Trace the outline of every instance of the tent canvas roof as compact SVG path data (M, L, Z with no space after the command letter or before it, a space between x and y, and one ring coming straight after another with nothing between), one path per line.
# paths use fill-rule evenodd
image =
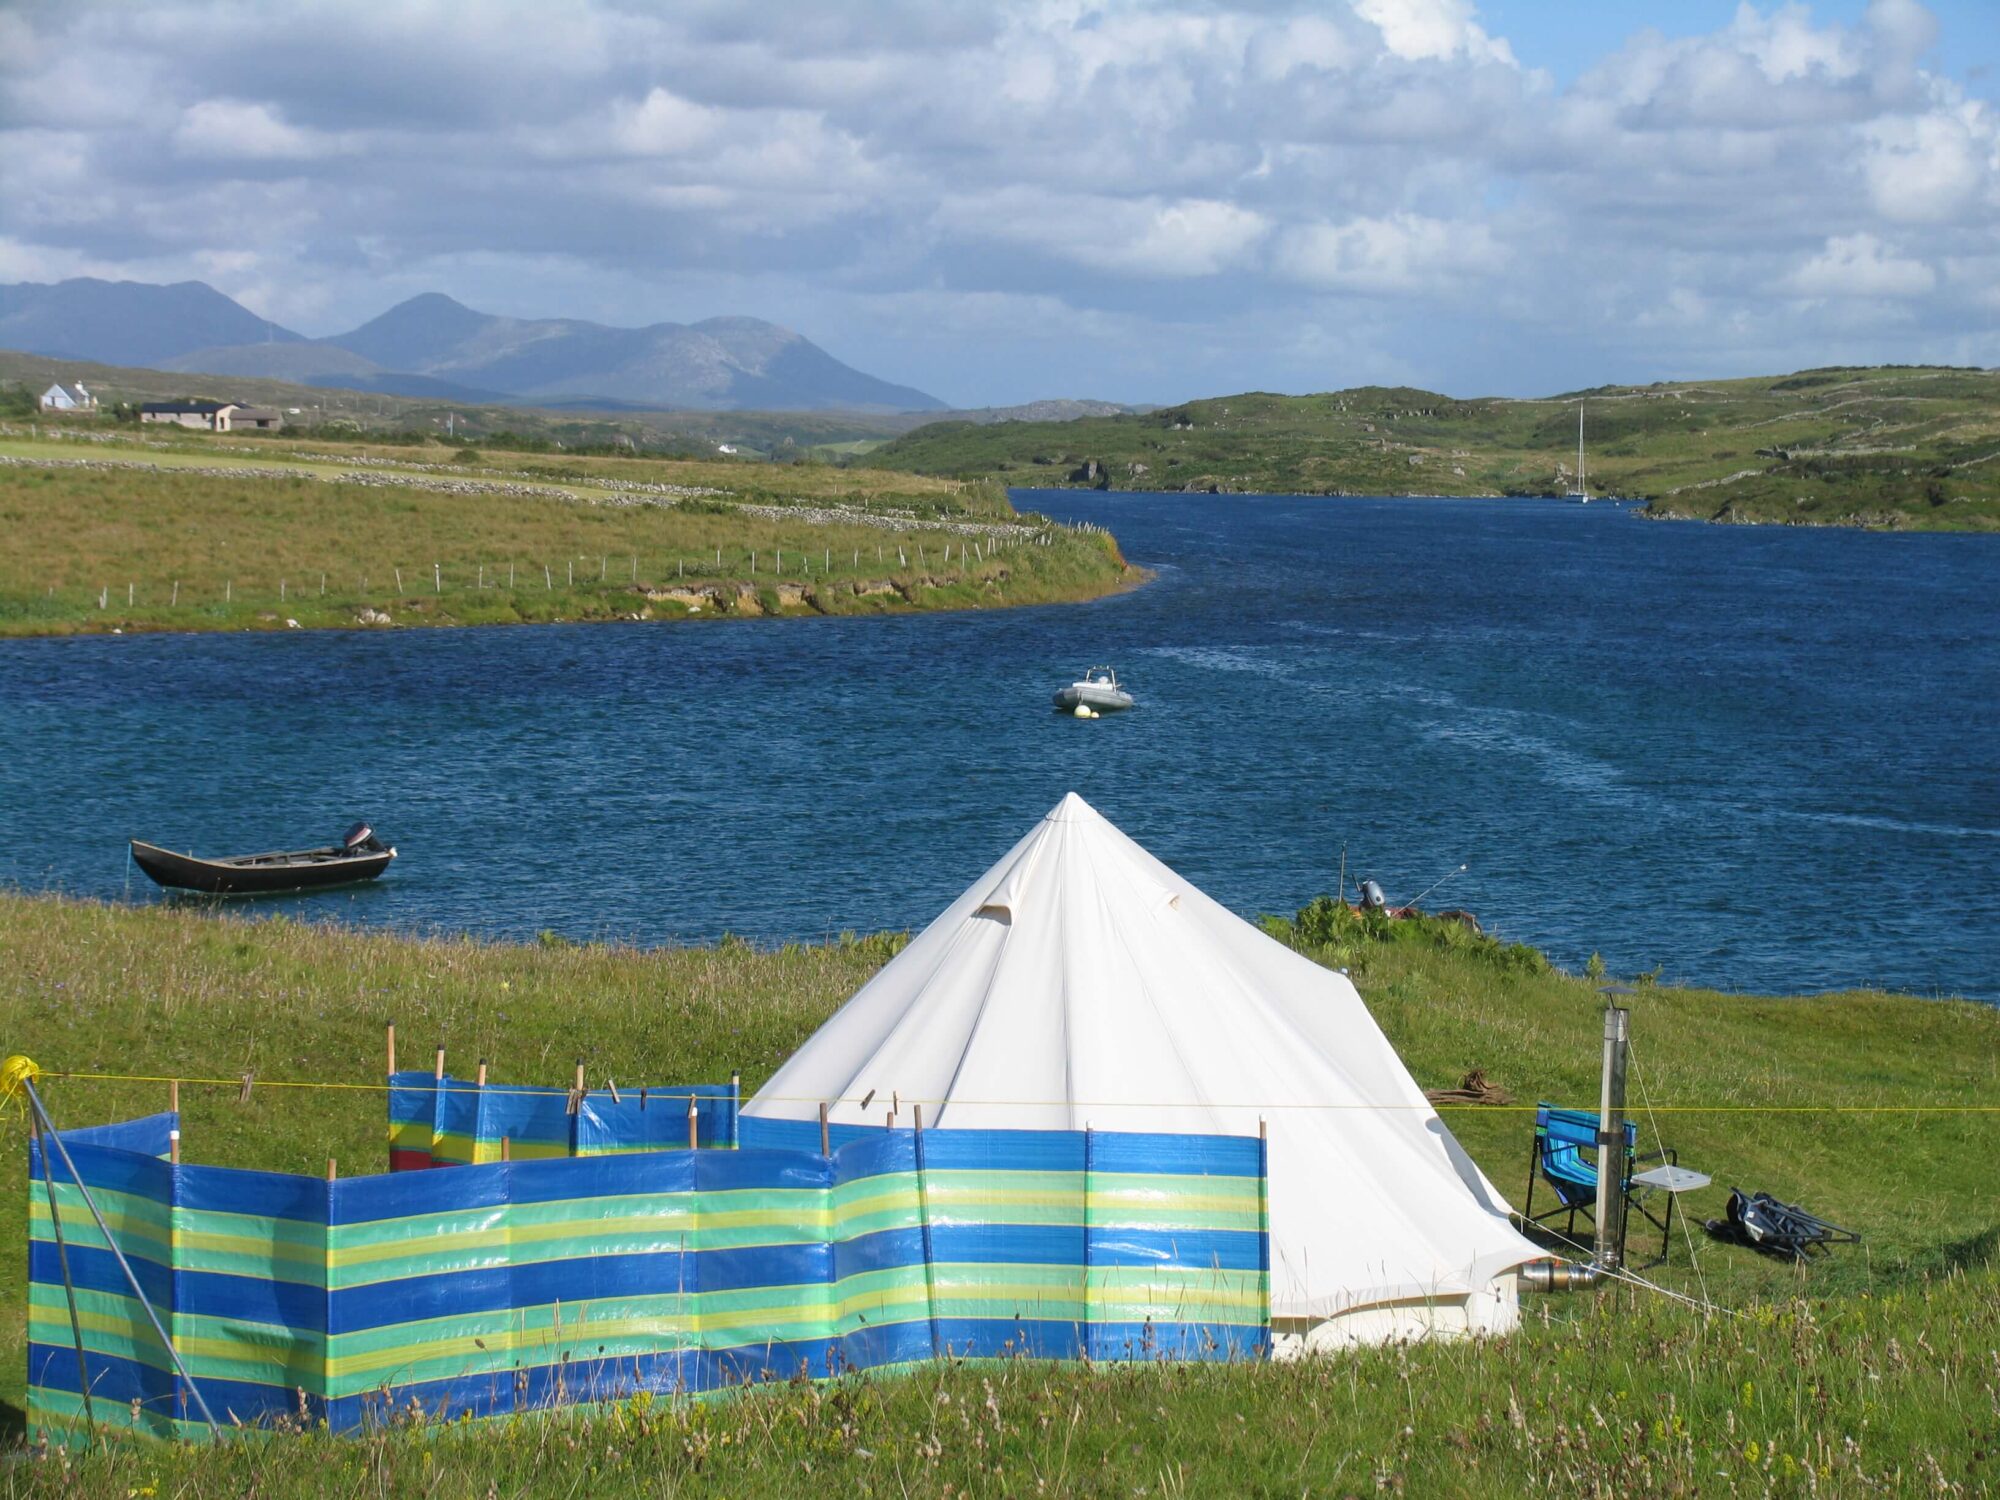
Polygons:
M811 1119L825 1100L836 1124L877 1120L894 1097L924 1104L927 1127L1093 1129L1253 1135L1268 1123L1273 1317L1323 1319L1380 1303L1466 1298L1512 1267L1546 1254L1512 1229L1504 1202L1453 1139L1348 981L1278 943L1177 876L1072 793L822 1026L745 1107L752 1116Z

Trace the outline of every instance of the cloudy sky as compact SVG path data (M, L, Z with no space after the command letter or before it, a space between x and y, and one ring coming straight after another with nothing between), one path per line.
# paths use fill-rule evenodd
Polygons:
M1739 6L1704 0L1248 0L1239 6L1171 4L558 0L0 1L0 280L199 278L308 335L342 331L416 291L442 290L486 311L634 324L742 312L790 325L856 366L967 406L1065 394L1152 402L1255 388L1298 392L1396 380L1461 394L1546 392L1609 381L1764 372L1841 361L2000 363L2000 0L1836 0Z

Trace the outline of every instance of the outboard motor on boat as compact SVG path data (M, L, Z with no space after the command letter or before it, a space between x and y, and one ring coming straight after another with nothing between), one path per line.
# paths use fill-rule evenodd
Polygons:
M1378 912L1386 910L1387 906L1386 896L1380 884L1371 878L1360 883L1361 905L1364 910Z
M380 847L371 827L366 821L358 821L344 834L343 847L349 851L353 852Z

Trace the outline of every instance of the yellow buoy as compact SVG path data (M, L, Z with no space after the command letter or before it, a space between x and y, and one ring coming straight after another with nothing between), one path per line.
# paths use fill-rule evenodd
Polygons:
M1082 719L1089 719L1095 717L1094 713L1088 704L1079 702L1072 711L1075 718Z

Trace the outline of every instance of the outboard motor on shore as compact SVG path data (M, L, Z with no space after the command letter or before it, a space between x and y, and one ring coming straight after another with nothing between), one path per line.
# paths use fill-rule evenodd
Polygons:
M366 821L357 821L346 833L343 838L343 847L349 851L358 851L378 847L372 828Z
M1372 879L1360 881L1361 907L1367 911L1379 912L1387 909L1386 895L1379 883Z

